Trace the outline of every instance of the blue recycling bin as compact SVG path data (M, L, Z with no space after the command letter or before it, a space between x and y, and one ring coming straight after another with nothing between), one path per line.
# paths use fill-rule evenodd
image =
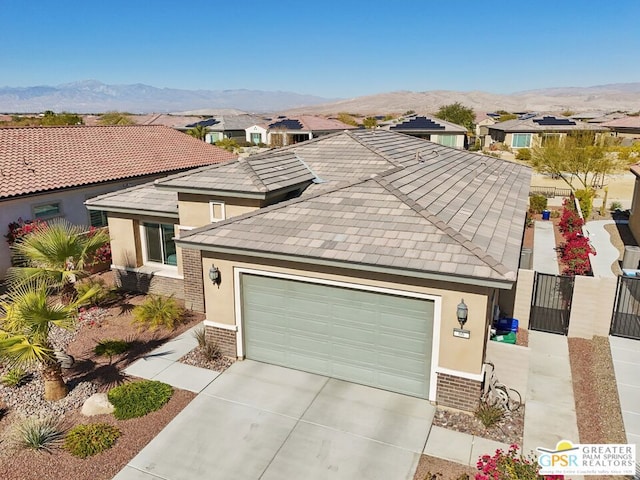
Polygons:
M550 220L550 211L548 210L543 210L542 213L542 220Z

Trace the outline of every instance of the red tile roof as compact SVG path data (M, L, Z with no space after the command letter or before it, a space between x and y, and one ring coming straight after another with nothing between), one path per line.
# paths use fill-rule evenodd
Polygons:
M221 162L234 158L233 154L168 127L135 125L131 126L92 126L0 128L0 199L44 191L136 177L157 173L172 172Z
M613 128L617 127L637 129L640 129L640 116L630 116L622 118L616 119L606 122L601 125Z

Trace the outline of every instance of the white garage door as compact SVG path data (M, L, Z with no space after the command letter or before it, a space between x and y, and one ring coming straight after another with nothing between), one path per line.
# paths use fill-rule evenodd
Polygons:
M242 314L247 358L297 369L428 399L434 308L433 301L374 292L256 275L243 274L241 278Z

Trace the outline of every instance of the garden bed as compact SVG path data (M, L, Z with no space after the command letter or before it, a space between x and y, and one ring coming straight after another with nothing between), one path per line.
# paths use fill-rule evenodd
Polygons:
M135 380L124 375L123 369L162 344L202 321L203 315L187 311L181 322L171 331L160 327L156 330L140 329L132 323L132 308L144 301L146 296L119 293L117 299L103 306L85 309L80 315L77 329L73 332L56 329L51 337L54 344L76 358L73 367L62 371L70 392L64 399L56 402L48 402L43 399L43 381L39 369L30 370L26 379L19 388L0 385L0 441L2 445L0 452L0 476L3 480L58 479L90 480L111 479L195 397L194 393L176 389L168 403L159 410L136 419L118 420L112 415L83 416L79 411L83 403L92 393L99 391L106 392L112 387ZM57 417L67 429L79 424L100 422L115 425L122 433L111 449L85 459L78 458L58 447L51 453L41 453L30 450L9 448L9 437L18 421L32 415ZM102 340L124 340L129 345L125 352L109 356L96 355L94 348ZM221 360L209 366L221 370L231 363ZM110 283L111 273L98 275ZM0 375L9 370L0 365Z

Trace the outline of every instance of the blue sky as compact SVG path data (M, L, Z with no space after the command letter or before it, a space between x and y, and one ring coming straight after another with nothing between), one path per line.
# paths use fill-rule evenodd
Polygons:
M0 86L55 85L94 78L108 84L142 83L160 87L219 90L238 89L277 90L344 98L401 90L479 90L500 93L559 86L585 86L640 81L640 0L553 0L472 1L468 0L322 0L315 2L280 0L270 2L249 0L198 2L131 0L84 1L0 0Z

